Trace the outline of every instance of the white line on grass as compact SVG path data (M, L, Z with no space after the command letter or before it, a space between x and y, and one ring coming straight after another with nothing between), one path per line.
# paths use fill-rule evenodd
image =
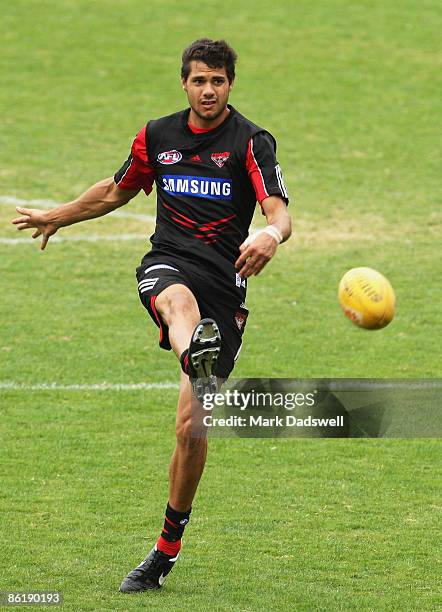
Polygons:
M4 196L0 196L0 204L9 206L36 207L46 208L48 209L56 207L61 204L51 200L39 199L29 199L29 200L18 198L14 196L2 195ZM137 220L151 222L155 222L156 217L152 215L142 214L119 210L116 210L108 214L117 217L131 218Z
M47 391L131 391L163 389L179 389L179 384L171 382L147 383L109 383L105 382L92 384L62 384L54 382L52 383L21 383L14 381L0 381L0 390Z
M58 205L55 201L43 199L32 199L28 200L20 198L13 196L4 195L0 197L0 203L5 205L20 206L28 207L29 206L38 206L44 208L52 208Z
M30 384L7 380L5 381L0 381L0 390L46 391L137 391L171 389L178 389L180 384L172 382L166 382L150 383L146 382L136 383L110 383L106 382L86 384L61 384L56 382L48 383L30 383ZM374 389L417 389L442 388L442 382L437 379L423 379L419 381L413 380L409 381L400 379L388 381L368 381L364 379L331 382L330 386L335 392L351 390L352 382L354 387L361 391L370 391ZM343 388L343 384L350 388Z
M52 236L49 243L83 242L95 242L106 241L110 242L127 241L140 240L147 241L149 237L143 234L126 234L104 235L94 235L74 236ZM0 237L0 244L15 245L34 245L36 242L28 237L10 238Z

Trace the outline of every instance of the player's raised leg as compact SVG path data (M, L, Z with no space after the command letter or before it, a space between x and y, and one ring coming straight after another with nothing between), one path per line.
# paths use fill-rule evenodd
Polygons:
M221 338L218 326L214 320L209 318L200 319L200 315L197 302L189 288L181 284L173 284L159 294L155 301L155 307L168 328L169 341L175 353L180 360L183 372L189 376L192 384L194 395L201 401L206 393L215 393L217 389L216 378L213 374L213 369L219 355L221 346Z
M162 291L155 299L155 306L157 311L168 328L168 333L170 344L179 360L182 354L188 347L193 330L201 318L197 302L193 294L188 287L182 284L172 284Z

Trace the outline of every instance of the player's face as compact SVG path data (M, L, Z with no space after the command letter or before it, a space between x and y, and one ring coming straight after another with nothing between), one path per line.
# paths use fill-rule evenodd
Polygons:
M189 64L191 69L188 78L182 80L183 88L186 92L191 109L190 121L196 125L202 127L214 127L223 121L228 111L226 107L232 86L229 82L225 68L210 68L205 63L197 61L193 61Z

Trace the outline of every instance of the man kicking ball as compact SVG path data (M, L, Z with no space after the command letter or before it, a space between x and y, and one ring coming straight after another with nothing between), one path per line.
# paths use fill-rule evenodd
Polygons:
M142 189L149 195L155 182L157 193L157 215L155 231L151 239L152 247L136 270L140 300L159 329L161 348L174 351L182 368L176 423L176 444L169 470L169 498L165 513L163 529L154 547L142 563L127 575L119 590L128 593L160 588L179 556L183 532L189 520L192 504L204 467L207 450L207 436L192 436L192 405L199 404L205 394L215 392L231 372L240 350L248 313L245 301L248 277L258 274L274 255L279 244L291 235L291 223L287 210L288 196L276 155L276 142L269 133L251 122L227 103L234 82L236 54L226 42L200 39L185 48L182 59L181 80L190 108L156 120L149 120L136 136L129 157L115 176L98 182L74 201L47 211L17 207L20 216L12 221L21 230L35 227L33 238L42 236L41 249L59 228L106 214L127 203ZM269 224L250 238L248 233L257 200Z

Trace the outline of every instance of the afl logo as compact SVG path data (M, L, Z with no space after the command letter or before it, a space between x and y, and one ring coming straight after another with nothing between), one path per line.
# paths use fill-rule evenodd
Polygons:
M178 151L176 150L173 150L164 152L158 154L157 158L158 162L164 165L169 165L178 163L182 158L182 154Z

